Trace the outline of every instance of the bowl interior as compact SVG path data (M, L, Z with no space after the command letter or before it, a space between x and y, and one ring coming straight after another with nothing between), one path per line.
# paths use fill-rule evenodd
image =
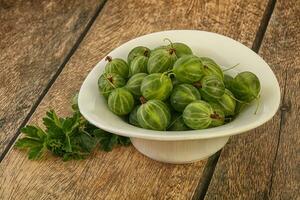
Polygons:
M224 67L229 67L239 63L235 70L231 70L227 73L234 75L239 72L244 71L251 71L257 75L261 83L261 97L258 112L254 114L256 106L255 102L250 105L233 121L225 125L219 127L201 130L181 131L155 131L138 128L126 123L119 117L114 114L108 109L106 101L99 93L97 83L99 76L103 73L106 62L103 58L93 69L89 74L83 83L79 93L79 108L84 117L94 125L107 131L117 134L132 137L159 140L184 140L219 137L237 134L254 128L262 124L271 119L278 109L280 101L280 89L276 77L266 62L249 48L234 40L224 36L214 33L202 31L188 30L174 30L154 33L139 37L124 44L109 53L109 55L115 58L120 58L127 59L127 55L132 48L142 45L151 48L166 44L162 39L168 38L172 41L185 43L191 47L195 55L211 57L217 61L217 63Z

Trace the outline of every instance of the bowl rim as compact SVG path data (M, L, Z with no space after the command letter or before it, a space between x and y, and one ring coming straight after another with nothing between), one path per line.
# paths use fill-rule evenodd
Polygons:
M81 86L78 97L78 106L80 111L84 118L92 124L106 131L119 135L130 137L147 139L151 140L170 141L194 140L197 139L207 139L219 137L227 137L248 131L262 125L271 119L276 113L279 107L280 103L280 98L281 94L279 84L277 79L274 73L268 64L257 54L254 51L243 44L231 38L217 33L205 31L197 30L168 30L166 31L161 31L143 35L132 39L124 43L116 48L117 49L122 46L124 46L134 40L136 40L149 35L163 34L166 33L171 34L175 32L195 32L209 34L213 35L217 37L222 37L227 40L229 40L237 45L245 47L250 50L252 50L248 52L253 54L264 63L266 67L268 67L271 73L274 77L277 82L273 85L276 89L278 97L275 102L276 106L263 120L258 120L252 123L244 125L238 128L234 128L230 131L226 130L222 131L222 127L224 127L229 124L227 124L217 127L199 130L177 131L162 131L150 130L137 127L133 126L131 132L126 129L125 130L111 126L107 126L104 124L102 124L92 118L84 109L84 103L81 101L83 97L84 85L89 81L89 77L93 72L100 64L104 58L99 61L93 68L86 77ZM111 54L115 49L110 52ZM128 124L125 121L124 124ZM169 135L167 133L173 133Z

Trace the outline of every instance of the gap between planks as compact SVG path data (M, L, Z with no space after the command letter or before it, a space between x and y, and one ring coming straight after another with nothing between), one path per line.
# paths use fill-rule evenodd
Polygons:
M272 187L274 174L275 165L277 158L279 147L281 136L282 128L285 121L283 120L284 116L287 111L286 109L281 109L286 107L285 105L281 105L280 109L281 111L280 116L280 120L279 131L277 143L275 154L272 165L272 170L271 174L270 183L268 192L269 191L268 195L270 195L267 197L270 197L272 191ZM285 74L285 78L284 83L285 83L283 88L284 88L282 100L282 102L285 102L285 99L287 87L287 81L288 73L286 69Z
M20 133L21 128L25 126L45 96L46 95L53 84L59 76L68 62L79 46L81 42L82 42L88 32L96 19L99 15L102 9L105 5L107 1L108 0L104 0L102 3L100 2L98 7L93 15L80 35L76 41L73 46L67 54L62 63L54 75L40 95L27 115L24 120L19 127L7 146L4 150L2 154L0 156L0 163L3 160L13 145L20 134L21 132Z
M222 150L220 150L212 156L209 159L204 169L203 175L199 181L199 183L194 196L193 199L197 200L195 199L201 200L205 198L208 189L217 164ZM276 0L269 0L265 10L258 29L251 49L255 52L258 53L261 46L262 41L264 37L270 20L276 4ZM276 160L279 144L280 138L280 134L278 140L278 141L276 149L276 154L273 162L273 166ZM284 112L281 113L280 124L280 129L281 131L282 124L282 120L284 113ZM272 180L273 174L272 172L271 182L269 187L271 188L272 186Z

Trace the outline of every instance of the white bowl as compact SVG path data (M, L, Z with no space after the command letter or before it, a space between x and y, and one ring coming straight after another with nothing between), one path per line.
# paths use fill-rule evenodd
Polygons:
M201 130L181 131L155 131L140 128L130 125L114 114L108 109L106 101L98 92L97 80L104 70L106 62L103 58L93 69L82 84L79 95L79 109L83 116L90 122L96 126L109 132L130 137L135 148L143 154L155 160L170 163L188 163L203 159L215 153L225 145L231 135L239 134L257 127L271 119L278 109L280 102L280 89L276 77L266 62L258 55L250 49L242 44L230 38L214 33L202 31L190 30L174 30L148 34L134 39L113 50L109 55L115 58L122 58L126 60L128 52L136 46L142 45L151 48L166 44L163 39L168 38L172 41L185 43L191 47L195 55L211 57L223 66L229 67L239 63L235 70L230 71L233 75L238 72L245 71L251 71L257 75L261 83L261 92L260 105L257 114L254 114L256 104L254 103L249 106L233 121L225 125L219 127Z

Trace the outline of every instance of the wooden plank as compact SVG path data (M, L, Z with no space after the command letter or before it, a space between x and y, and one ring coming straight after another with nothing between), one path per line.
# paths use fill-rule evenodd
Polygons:
M274 71L279 81L283 98L281 109L271 121L259 128L244 135L233 137L222 152L205 199L300 199L300 175L299 171L300 155L300 143L299 120L300 108L299 106L300 94L299 88L300 84L300 45L299 41L300 35L299 31L300 23L300 1L291 1L279 0L276 4L275 9L273 13L259 53L269 64Z
M300 116L299 118L300 112L300 89L300 41L299 43L300 36L300 0L293 1L291 0L287 1L281 0L278 4L276 11L261 52L267 59L271 61L276 57L274 64L277 69L282 72L284 78L285 78L283 94L284 94L281 110L281 120L280 135L278 139L277 153L274 163L270 186L270 199L300 199Z
M191 199L197 189L206 161L185 165L177 165L163 164L149 159L135 151L133 147L115 149L109 153L98 152L87 160L62 163L59 159L50 158L39 162L27 160L26 155L16 149L12 149L0 165L0 185L0 198L11 198L44 199L49 198L62 199L177 199ZM180 0L171 2L161 1L152 2L147 0L137 1L113 1L108 1L86 37L47 94L32 117L31 122L40 123L41 118L49 107L55 108L62 116L69 113L70 99L79 88L86 75L98 61L110 51L124 42L135 37L151 32L169 29L200 29L213 31L230 36L249 46L252 44L266 5L266 1L241 0L200 2L196 1L184 1Z
M282 199L286 200L295 199L300 199L300 165L299 167L300 159L300 125L299 121L300 105L299 106L300 96L299 88L300 86L300 62L299 55L300 57L299 50L296 54L297 57L290 57L291 59L296 58L296 62L292 63L291 67L292 69L287 70L286 75L287 79L286 83L286 87L282 110L281 127L280 134L279 143L275 160L273 164L273 169L270 186L270 199ZM295 44L291 49L299 49L300 47L299 43L294 37L293 39ZM299 33L296 33L299 39Z
M96 14L101 2L97 0L83 1L85 0L77 0L73 1L63 0L35 1L10 0L6 1L0 1L0 20L1 24L0 33L0 66L1 66L0 79L0 156L8 145L17 132L22 123L34 105L64 61L68 53L72 48L92 17Z

